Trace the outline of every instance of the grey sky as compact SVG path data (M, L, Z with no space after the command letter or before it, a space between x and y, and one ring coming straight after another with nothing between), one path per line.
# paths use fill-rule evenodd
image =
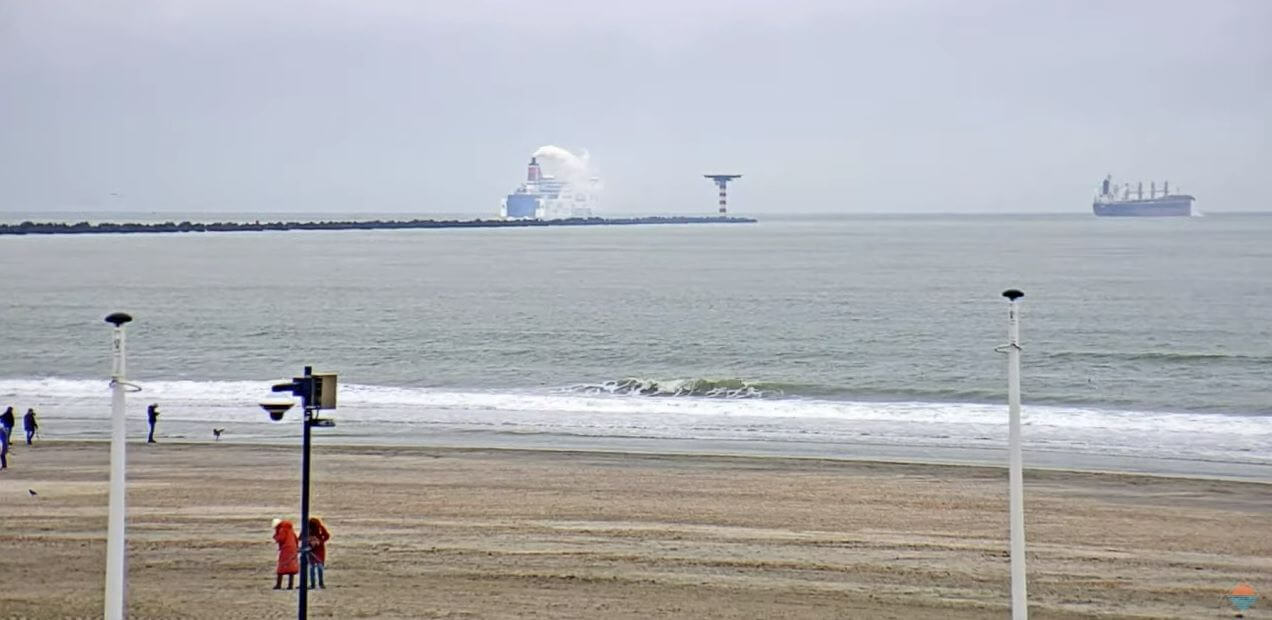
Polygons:
M1196 196L1201 211L1272 210L1272 2L853 2L817 1L463 2L245 0L97 2L49 0L0 0L0 211L72 210L497 212L499 199L521 180L528 155L544 143L588 150L606 185L607 212L712 212L715 191L702 172L744 173L730 194L734 210L756 212L1085 212L1102 175L1170 181Z

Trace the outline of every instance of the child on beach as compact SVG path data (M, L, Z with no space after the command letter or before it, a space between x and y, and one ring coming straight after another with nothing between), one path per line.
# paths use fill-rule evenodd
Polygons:
M288 520L274 519L274 539L278 547L278 556L276 570L276 582L273 589L281 589L283 574L288 576L288 590L294 589L294 577L299 573L299 559L298 555L299 541L292 523Z
M324 577L325 557L326 559L325 544L330 537L329 532L322 521L317 517L310 517L308 536L310 550L309 565L309 582L308 587L312 589L316 587L325 589Z

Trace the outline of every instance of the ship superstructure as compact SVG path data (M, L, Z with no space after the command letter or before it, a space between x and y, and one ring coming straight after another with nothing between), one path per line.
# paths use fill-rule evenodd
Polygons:
M507 195L501 203L500 217L507 219L539 219L543 220L592 217L598 196L599 179L592 177L585 180L558 179L552 175L544 174L536 157L532 157L528 165L526 179L513 193Z
M1093 203L1093 211L1096 216L1161 217L1185 217L1193 215L1192 203L1196 200L1193 196L1179 193L1171 194L1168 181L1163 183L1159 196L1156 182L1150 182L1148 197L1144 197L1144 183L1139 181L1133 192L1130 183L1122 185L1114 183L1110 174L1103 181Z

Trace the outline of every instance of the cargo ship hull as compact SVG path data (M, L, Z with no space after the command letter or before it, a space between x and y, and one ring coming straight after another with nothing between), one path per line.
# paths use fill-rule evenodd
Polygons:
M1094 215L1104 217L1187 217L1192 215L1192 204L1195 199L1191 196L1170 196L1156 199L1106 202L1095 202L1092 207Z

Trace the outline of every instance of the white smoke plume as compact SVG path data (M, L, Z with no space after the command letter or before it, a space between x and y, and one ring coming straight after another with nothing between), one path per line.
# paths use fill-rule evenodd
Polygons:
M599 186L599 180L595 180L596 174L591 165L589 155L585 149L578 155L564 148L553 145L546 145L540 147L532 154L539 162L545 174L551 175L558 179L580 187Z

